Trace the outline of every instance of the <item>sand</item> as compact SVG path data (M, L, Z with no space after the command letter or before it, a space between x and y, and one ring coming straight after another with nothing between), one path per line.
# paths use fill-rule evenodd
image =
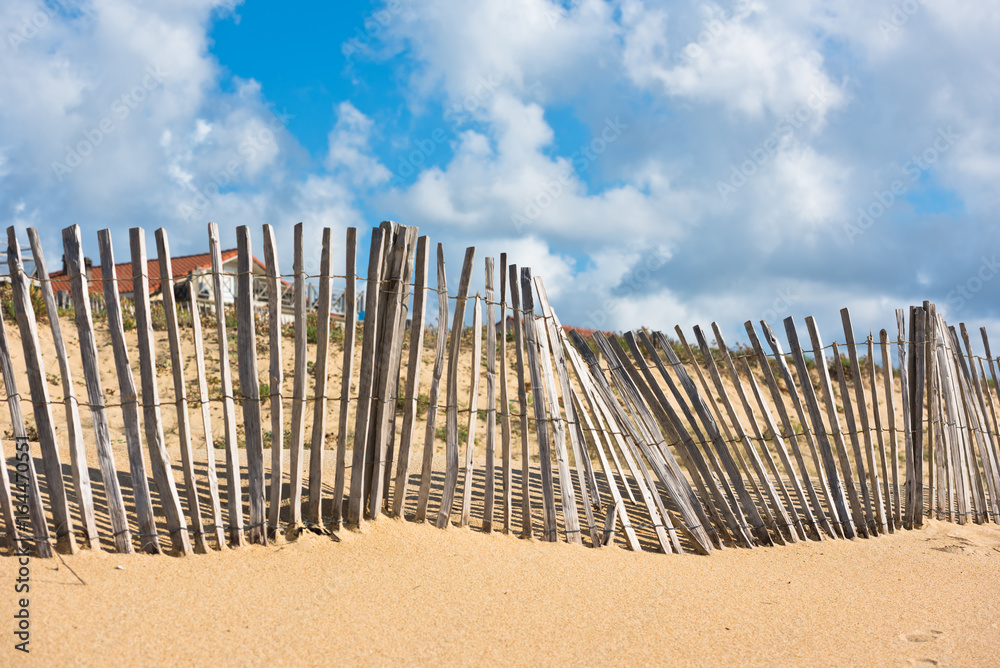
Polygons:
M634 553L614 547L598 549L540 542L458 528L441 531L427 525L385 519L366 525L362 533L337 532L338 540L311 534L267 547L249 547L184 558L84 551L64 560L87 584L83 584L57 560L31 560L31 660L49 665L124 665L144 663L317 665L322 664L611 664L990 665L1000 664L1000 527L962 526L929 520L925 528L869 540L812 542L777 548L729 549L710 557ZM15 610L13 583L17 566L13 558L0 559L4 615ZM4 665L19 659L9 632L0 653Z

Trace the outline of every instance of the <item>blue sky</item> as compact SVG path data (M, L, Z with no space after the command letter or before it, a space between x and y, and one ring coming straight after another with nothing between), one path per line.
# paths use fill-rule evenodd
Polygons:
M893 309L931 298L951 320L991 326L1000 321L997 208L1000 161L995 35L1000 31L1000 9L991 3L786 0L704 3L645 0L481 0L423 0L349 3L185 0L169 3L135 0L8 0L0 12L0 214L10 226L40 228L53 266L61 253L59 230L72 223L83 224L88 253L96 255L96 230L107 226L124 254L129 226L168 227L176 253L203 251L208 220L220 223L226 245L234 245L236 225L250 224L259 248L261 223L277 226L284 267L290 268L291 227L304 221L311 239L330 225L339 241L348 225L367 231L384 218L416 226L445 247L454 282L465 245L477 245L481 257L502 252L545 277L550 297L565 323L616 329L719 323L732 340L743 340L742 321L815 315L829 340L840 333L839 308L850 306L859 335L894 324Z

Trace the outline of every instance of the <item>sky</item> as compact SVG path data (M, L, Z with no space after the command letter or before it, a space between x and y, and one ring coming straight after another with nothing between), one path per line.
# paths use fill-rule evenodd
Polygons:
M827 340L843 339L839 310L849 306L858 338L884 327L894 336L894 309L932 299L949 321L994 328L1000 321L1000 237L996 220L1000 177L1000 81L997 66L1000 4L948 1L740 0L718 3L641 0L389 0L385 2L270 2L263 0L3 0L0 11L0 218L18 230L39 227L51 269L60 267L62 227L81 224L87 253L97 258L96 230L110 228L119 258L127 258L129 229L168 230L174 254L205 252L208 220L219 223L225 247L235 246L235 227L249 225L260 257L262 223L276 226L283 271L291 271L292 226L302 221L307 229L307 269L318 270L321 228L333 227L335 272L344 272L344 229L359 227L361 269L365 268L370 228L386 219L413 226L444 246L453 294L466 245L478 247L474 290L483 290L481 257L503 253L544 278L552 304L565 324L613 330L719 324L729 340L746 341L743 321L766 319L780 332L780 319L815 316Z

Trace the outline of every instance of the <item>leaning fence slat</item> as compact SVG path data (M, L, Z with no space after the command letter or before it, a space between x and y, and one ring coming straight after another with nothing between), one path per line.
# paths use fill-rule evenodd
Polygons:
M470 381L469 412L463 486L463 494L460 521L461 527L468 527L470 519L472 491L474 480L474 464L475 446L478 411L479 379L481 367L482 330L481 299L478 293L473 300L471 375Z
M22 540L30 542L34 545L37 556L41 558L51 558L53 554L39 482L33 459L31 455L12 360L3 317L0 314L0 369L2 373L8 409L10 414L15 442L15 471L14 486L22 489L26 489L26 493L18 495L21 503L27 502L32 536L21 536ZM6 458L3 463L6 467Z
M361 362L359 376L358 397L352 458L352 470L347 520L348 525L355 527L359 526L364 514L365 479L370 472L366 470L366 452L371 421L371 406L374 384L378 313L380 304L382 269L385 240L382 228L372 228L371 243L365 294L365 315L363 328Z
M268 388L271 431L271 456L268 524L272 534L276 533L279 527L283 480L284 400L284 374L282 348L282 280L279 269L278 253L274 229L270 224L264 224L262 229L265 261L266 281L268 290L269 360Z
M346 478L346 448L347 444L352 381L354 374L354 357L357 327L357 297L356 293L357 279L357 228L349 227L346 234L346 283L344 295L345 312L344 317L344 346L341 383L340 411L338 417L338 430L337 453L332 519L335 527L339 527L343 517L344 497Z
M246 453L250 520L247 531L250 543L267 544L264 460L259 383L256 344L256 328L253 299L254 291L254 263L249 227L240 225L237 230L238 253L236 306L237 324L238 368L242 398L242 410Z
M99 540L94 512L93 496L84 446L82 426L65 344L62 335L56 302L47 270L39 236L36 228L28 228L27 232L35 267L35 278L39 280L43 298L46 308L59 365L62 384L73 481L83 524L84 544L93 549L99 549Z
M508 277L511 294L511 305L514 316L514 329L516 360L521 449L521 492L522 500L521 538L530 538L533 534L533 524L530 491L530 465L527 396L524 369L524 349L522 327L524 319L521 314L519 279L516 265L509 265L508 270Z
M242 511L243 499L239 451L237 442L236 423L225 309L224 293L225 287L218 228L216 224L210 222L208 226L216 316L221 388L224 420L230 531L230 541L235 545L240 546L244 544L244 524Z
M212 516L217 549L221 550L225 545L225 540L215 455L215 448L212 427L201 324L201 315L198 307L196 290L192 286L189 297L192 316L192 334L195 350L196 371L199 394L198 399L201 410L202 425L206 448L206 466Z
M46 484L49 492L50 506L54 521L57 544L63 546L72 553L76 552L77 546L70 513L57 443L44 363L38 338L37 327L19 246L14 227L10 226L8 230L8 247L7 258L10 275L16 319L19 328L34 416L42 454Z
M123 321L110 231L105 229L98 232L104 294L108 329L111 336L123 416L124 428L129 459L131 478L139 530L140 550L155 553L160 551L142 450L142 438L139 426L138 398L124 335Z
M163 431L150 312L148 266L144 229L131 227L130 234L132 265L133 298L140 367L140 381L143 409L143 423L152 470L166 518L173 548L184 554L192 553L190 540L168 454Z
M871 331L867 340L867 349L869 364L869 388L872 399L872 412L874 420L874 428L879 455L879 462L881 469L884 495L880 504L882 514L881 516L885 521L882 527L884 531L894 532L894 523L892 517L892 501L884 432L879 408L880 404L875 362L874 357L874 343Z
M823 343L814 319L810 316L805 319L813 347L813 355L820 382L820 388L826 408L831 432L851 510L854 524L854 530L863 537L868 537L867 523L860 498L854 480L853 471L841 428L833 391L832 383L827 366ZM837 356L838 366L842 368ZM849 397L843 397L846 403Z
M495 321L494 288L495 271L493 257L486 257L485 262L486 342L486 380L487 390L485 464L485 483L483 531L489 534L492 530L495 498L495 452L496 430L496 376L497 330Z
M854 416L854 410L838 344L834 341L832 345L832 352L835 362L836 374L841 397L842 409L845 416L847 429L852 445L855 464L858 474L859 499L863 505L862 507L865 527L869 535L877 535L879 530L872 507L871 494L866 473L864 457L858 436L858 431ZM839 425L839 420L834 432L836 436ZM860 380L860 373L854 376ZM835 417L829 417L832 423ZM840 438L843 439L843 431Z
M325 446L327 407L327 395L329 357L332 275L332 229L326 226L322 234L322 246L320 266L320 280L318 298L316 335L317 339L316 358L313 368L314 383L313 418L310 445L309 491L309 520L323 528L322 501L323 457Z
M406 401L400 435L400 444L394 488L392 515L396 517L403 517L409 473L409 464L415 432L418 411L419 385L422 366L421 361L425 331L429 268L429 240L427 236L421 236L417 241L414 281L414 298L409 340L409 353L406 378Z
M458 446L458 418L457 414L459 361L462 331L464 327L465 310L475 257L475 247L468 247L466 251L456 297L456 303L449 343L447 378L446 427L446 467L444 487L436 523L437 528L444 528L449 525L457 483L459 463Z
M167 326L175 404L177 415L178 435L187 500L196 549L202 553L208 550L198 497L194 468L186 385L184 373L184 359L181 349L169 245L166 230L161 228L155 232L164 313Z
M304 454L306 395L308 378L307 363L307 313L306 275L304 265L304 223L299 223L294 226L293 247L293 265L294 281L293 288L294 310L294 351L293 394L290 433L289 473L290 477L289 492L289 529L295 531L302 523L303 452Z
M420 482L415 520L421 522L425 520L430 491L437 417L439 406L440 382L443 375L447 337L448 301L444 254L443 247L439 242L437 246L437 286L438 316L434 363L429 394Z
M892 479L891 484L892 516L894 528L902 528L901 519L901 509L898 476L898 430L895 409L895 394L893 376L893 368L889 347L888 332L884 329L880 329L880 345L886 401L886 412L889 425L889 462ZM887 494L886 502L889 503L890 498Z
M499 360L500 370L501 431L502 489L502 515L503 531L509 534L511 529L512 509L511 439L511 422L508 381L507 334L508 330L506 310L507 306L507 253L500 253L501 265L499 279L501 296L500 301L500 356ZM489 325L493 327L494 323L490 321Z

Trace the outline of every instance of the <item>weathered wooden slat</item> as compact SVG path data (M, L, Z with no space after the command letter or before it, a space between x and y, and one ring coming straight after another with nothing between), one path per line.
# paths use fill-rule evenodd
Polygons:
M533 291L530 268L521 267L521 297L525 349L527 358L532 391L535 428L539 451L543 508L543 540L553 542L557 541L557 521L549 428L550 427L542 376L533 306Z
M904 449L905 457L905 478L900 501L900 520L904 528L911 529L912 525L909 512L910 500L912 494L910 487L913 475L912 439L913 437L911 389L910 376L911 375L906 334L904 309L896 309L898 335L897 340L897 351L900 375L902 412L903 416Z
M338 417L337 457L332 518L335 527L339 528L343 516L344 498L346 479L346 451L349 421L349 414L352 397L352 381L354 374L354 354L356 345L357 319L356 305L357 301L356 287L357 283L357 228L349 227L346 234L346 282L344 295L345 311L343 344L344 348L341 381L340 411Z
M83 433L75 391L66 348L62 335L57 306L47 270L43 251L37 229L32 227L27 230L35 268L35 278L40 282L40 288L47 311L51 331L59 365L62 385L71 463L72 476L81 518L84 544L92 549L99 549L100 545L94 512L93 496L84 446Z
M589 415L575 389L571 388L575 401L578 415L582 415L593 438L601 466L607 480L612 502L606 516L602 544L606 545L613 539L614 527L619 515L629 548L635 551L642 551L637 535L629 520L622 497L614 478L614 473L609 463L600 439L602 435L607 438L607 434L604 430L595 429ZM573 347L567 346L566 348L570 362L591 412L596 416L599 412L589 379L589 373ZM610 438L608 438L608 447L612 448Z
M699 326L694 326L694 332L710 375L715 386L716 392L721 400L736 434L737 440L741 443L764 493L775 515L765 514L764 517L778 541L796 540L787 512L778 495L773 482L763 467L763 463L738 415L725 387L717 364L714 358L706 336ZM721 333L716 331L717 344L724 360L729 359L725 343L720 337ZM762 510L767 510L767 504L762 502Z
M991 386L987 384L986 390L989 397L989 403L991 407L991 414L993 414L994 430L998 437L998 442L994 442L994 447L992 455L995 462L998 462L997 470L1000 472L1000 423L995 415L994 400L998 398L993 396L994 394L1000 397L1000 378L997 373L997 366L992 356L987 332L985 327L981 327L980 330L984 346L985 357L989 365L993 392L989 391Z
M309 491L309 520L322 529L324 522L322 515L322 491L323 467L327 414L327 389L329 378L329 354L332 277L332 232L330 227L323 228L320 268L320 279L317 312L317 334L316 357L313 368L314 384L313 417L310 442Z
M415 520L420 522L425 520L430 491L437 418L439 406L440 382L443 375L447 340L448 300L443 246L439 243L437 247L437 284L438 318L435 353L435 357L429 394L420 482Z
M901 528L901 509L898 476L898 430L895 409L895 394L893 376L893 367L889 347L888 332L883 328L880 332L880 344L886 402L886 411L889 427L889 462L891 473L891 497L887 493L886 503L892 503L892 523L894 528Z
M636 403L639 414L647 421L646 431L652 434L660 454L659 465L667 468L674 478L684 482L683 487L688 494L691 505L714 546L722 549L727 531L727 526L713 500L721 499L724 506L726 501L721 496L715 497L709 489L710 482L705 481L704 474L708 473L711 482L711 476L703 460L697 460L697 449L687 430L681 422L658 384L641 352L634 332L627 332L623 336L635 362L634 366L624 351L618 354L619 361L646 404L646 410ZM674 457L670 445L678 449L690 477L694 482L700 497L694 493ZM658 420L662 429L655 424ZM655 415L656 420L651 419Z
M867 340L869 367L869 389L872 399L872 410L874 421L874 427L879 455L879 463L881 467L884 495L881 501L882 517L885 521L882 528L890 532L894 532L894 524L892 516L892 502L890 476L888 469L888 460L885 443L885 436L879 408L880 404L875 361L874 356L874 343L871 331Z
M266 545L268 541L265 492L264 458L259 380L256 344L256 326L254 308L254 262L250 232L248 226L238 226L237 231L237 286L236 299L238 367L241 387L245 445L248 471L249 521L247 532L250 543Z
M8 246L7 259L11 282L16 320L19 328L34 416L41 449L46 483L49 493L50 507L55 524L56 544L73 554L77 548L62 472L60 455L57 444L44 364L38 339L37 326L22 261L19 244L14 227L10 226L8 230Z
M186 385L184 372L185 362L181 348L168 237L165 229L161 228L155 232L164 313L167 326L174 394L174 401L177 413L178 435L189 515L197 551L204 553L208 550L198 497L194 468Z
M843 308L841 313L852 373L857 410L861 425L861 431L864 438L864 452L866 459L868 478L868 491L862 484L862 490L874 508L874 518L877 523L877 529L884 533L888 528L884 508L880 481L874 457L875 455L861 369L849 309ZM874 361L869 355L869 366L874 368ZM873 400L873 410L877 411L877 400ZM852 440L856 439L852 429ZM859 472L861 467L859 462Z
M413 314L411 320L405 395L406 399L400 436L400 444L392 504L392 515L399 518L404 514L409 472L409 463L415 434L418 411L419 385L422 367L421 361L426 323L426 303L428 291L429 265L429 240L427 236L421 236L417 241L414 281Z
M121 402L133 493L137 516L141 551L156 553L160 551L142 450L142 438L139 426L138 398L124 335L123 321L110 230L98 231L104 295L108 329L110 333Z
M752 532L762 545L769 545L773 543L763 518L745 486L741 471L729 448L727 441L723 440L716 421L687 371L663 334L657 333L657 342L673 369L690 400L712 444L729 480L729 484L739 499L740 505L732 504L731 508L739 521L741 530L738 536L745 547L752 548L753 544L747 531ZM694 355L684 338L680 339L700 377L701 369L694 361ZM678 329L678 336L683 337L683 333ZM751 526L745 525L748 520Z
M371 518L376 519L381 512L388 485L394 451L395 419L405 325L408 310L409 282L413 266L413 259L418 230L414 227L399 226L391 258L389 280L382 283L386 292L381 310L384 319L379 325L379 347L376 363L378 375L375 395L379 397L377 405L373 407L376 431L373 437L374 453L374 465L371 473L369 511Z
M939 360L945 341L941 338L936 314L932 313L930 301L925 301L924 306L927 319L927 341L928 410L930 419L927 434L929 455L927 492L929 502L928 513L936 513L939 520L942 509L950 495L945 496L950 488L951 478L949 464L949 455L945 454L947 449L946 436L947 430L942 422L943 411L941 385L945 371L939 368Z
M278 252L274 229L270 224L264 224L262 229L265 261L266 282L268 290L268 323L269 333L268 346L269 362L268 383L271 436L271 456L268 519L269 535L274 536L279 528L283 481L284 401L284 375L282 347L282 280L279 269Z
M990 515L997 516L1000 512L997 506L998 487L991 458L987 424L980 380L973 363L973 354L967 330L964 323L959 324L961 335L968 357L964 356L954 328L951 329L954 348L960 366L961 388L966 407L966 417L972 428L974 450L971 441L967 454L969 469L974 476L979 504L977 523L987 522ZM982 467L977 464L977 453Z
M960 524L966 524L970 513L969 503L970 494L974 497L966 463L965 453L969 432L969 424L965 421L964 409L966 403L961 395L959 371L956 364L953 347L949 337L947 325L942 320L935 330L941 337L941 346L935 346L934 355L940 357L938 365L942 373L942 386L948 418L948 425L953 433L947 448L951 459L948 469L949 481L953 483L955 512L958 518L949 515L950 522L956 520ZM932 319L928 317L926 321L926 332L931 332ZM953 505L953 496L949 494L948 505L950 515ZM926 366L930 368L930 352ZM930 315L926 308L923 313ZM934 399L929 394L928 399ZM931 341L930 335L926 340Z
M798 518L787 509L793 508L793 502L784 484L779 471L767 447L759 426L756 415L750 404L721 331L717 323L713 322L712 327L723 363L744 409L748 421L751 426L754 438L752 441L741 423L728 396L724 396L724 402L728 402L734 425L739 425L737 432L743 432L744 444L753 465L765 488L775 510L780 530L784 537L793 542L797 542L800 536L804 539L804 531ZM754 445L754 439L758 442L764 454L763 461ZM762 465L764 461L775 480L770 479ZM729 395L721 384L717 386L721 395ZM708 368L716 366L713 358Z
M463 474L463 494L460 521L461 527L468 527L470 519L472 491L474 479L474 464L475 446L478 412L479 378L481 366L482 346L482 321L480 301L480 295L476 294L473 300L471 375L470 382L469 411L465 463Z
M195 350L196 373L199 393L198 398L201 410L202 425L206 451L206 466L211 510L217 549L221 550L225 545L225 538L218 481L213 432L212 427L202 331L201 326L201 314L198 307L196 291L192 283L189 292L189 305L192 315L192 334Z
M790 352L793 358L802 392L813 429L822 463L819 475L825 476L828 492L828 509L838 534L845 538L854 538L856 533L838 472L835 458L828 434L822 418L822 414L796 330L793 319L789 316L784 321ZM816 367L825 366L825 358L821 351L815 362ZM769 339L773 339L773 333L768 328L765 332Z
M570 471L566 443L566 427L559 408L559 400L552 368L551 353L548 342L547 326L543 314L536 317L536 334L540 359L542 363L543 378L548 406L549 417L554 439L558 478L567 542L582 544L582 538L576 502L575 489ZM582 487L587 482L581 477L579 481Z
M365 294L365 314L362 339L362 347L352 462L352 473L346 523L352 527L359 527L364 511L364 496L366 473L366 452L371 422L371 407L374 385L376 346L378 331L377 323L380 305L383 256L386 242L382 228L373 228Z
M132 265L133 299L140 366L140 381L143 410L143 423L153 476L157 486L166 518L173 549L186 555L192 552L189 536L174 478L163 431L150 310L148 268L144 229L140 228L130 228L130 238Z
M486 415L485 482L483 530L486 534L492 532L495 500L495 452L496 430L496 379L497 333L495 317L494 290L495 271L493 257L485 257L486 342L486 382L487 392Z
M806 322L813 348L813 357L820 381L820 388L826 408L830 431L836 450L842 476L850 505L855 531L863 537L868 537L868 529L861 498L858 493L849 456L843 436L821 336L814 319L810 316L806 318ZM835 356L838 368L841 368L839 354ZM850 398L842 397L845 402Z
M533 523L530 492L530 464L527 399L524 366L523 321L520 298L519 276L516 265L509 265L508 270L508 277L511 294L511 306L514 317L514 329L517 377L521 448L521 487L522 505L521 538L531 538L533 534Z
M831 536L836 535L825 513L810 476L799 442L799 438L794 429L770 363L751 321L746 321L744 325L749 337L783 429L783 439L789 440L803 482L799 481L788 459L787 450L782 456L783 462L793 483L807 522L811 526L817 540L822 540L821 528ZM777 364L782 370L782 374L788 373L788 377L784 378L788 392L798 404L797 408L801 411L801 401L797 395L793 380L782 355L776 352L775 356ZM755 388L754 392L762 409L769 422L769 427L777 439L780 434L771 417L763 399ZM802 497L803 485L808 496L811 509ZM779 449L779 454L784 448L783 442ZM767 328L767 324L762 321L762 328Z
M216 311L217 335L219 354L220 380L222 397L227 470L226 470L228 493L230 542L237 546L244 545L243 499L239 451L237 439L235 412L225 311L225 286L218 227L215 223L210 222L208 226L210 251L212 266L214 297Z
M459 361L462 331L464 327L465 310L475 257L475 247L468 247L466 251L456 299L456 304L449 344L447 376L446 425L446 470L441 502L436 523L437 528L444 528L449 525L457 482L459 465L457 420L458 382Z
M38 477L30 451L12 359L3 316L0 308L0 369L2 373L7 404L10 415L15 442L15 474L13 482L18 504L27 503L29 519L31 526L31 535L18 533L18 538L32 543L39 558L52 558L53 552ZM6 458L1 463L6 468ZM20 530L27 531L27 527L22 526ZM127 532L123 536L128 537Z
M507 268L507 253L500 254L500 331L499 335L500 343L500 399L501 403L500 416L501 421L502 499L502 526L504 533L510 533L512 518L512 483L511 460L511 420L509 399L507 345ZM491 327L495 326L493 322L489 322Z
M858 431L854 416L854 411L847 382L841 355L838 344L834 341L832 345L832 351L838 384L840 390L842 407L846 420L847 430L852 443L854 458L854 464L857 468L858 477L859 497L862 507L865 528L870 536L878 535L878 525L872 508L871 493L867 481L864 457L858 436ZM855 375L855 379L859 379L859 375ZM843 439L843 431L840 438Z
M564 349L569 342L558 318L549 304L544 284L540 276L536 276L534 280L540 308L545 324L559 382L559 387L566 416L566 423L579 483L582 503L585 513L585 517L593 546L598 547L601 543L600 533L595 520L591 498L594 494L588 493L588 484L593 484L592 490L596 491L597 487L590 464L590 457L585 448L585 441L579 437L579 417L571 397L572 393ZM566 473L560 472L561 480L572 483L567 464ZM550 409L554 414L558 414L558 400L550 403ZM550 396L555 399L555 388Z
M911 442L912 450L907 457L913 461L912 479L908 480L908 529L923 526L923 428L925 398L926 372L926 313L921 307L911 307L911 345L910 365L911 403Z
M289 473L290 477L289 492L289 531L295 533L302 524L302 502L304 439L305 441L306 396L308 380L307 359L307 303L306 274L304 264L304 227L302 222L294 226L293 243L293 256L294 344L293 394L290 433Z
M636 446L642 447L651 458L647 445L639 431L615 396L611 386L600 367L597 358L577 331L571 331L570 335L575 347L582 356L588 367L593 384L612 413L614 422L625 431L627 448L623 449L623 453L636 478L636 483L645 504L659 544L663 552L668 554L680 547L672 521L663 504L651 475L642 461ZM609 342L597 331L594 339L609 365L616 361ZM626 390L624 386L620 384L621 378L613 372L612 379L623 394ZM679 506L678 500L671 497Z

